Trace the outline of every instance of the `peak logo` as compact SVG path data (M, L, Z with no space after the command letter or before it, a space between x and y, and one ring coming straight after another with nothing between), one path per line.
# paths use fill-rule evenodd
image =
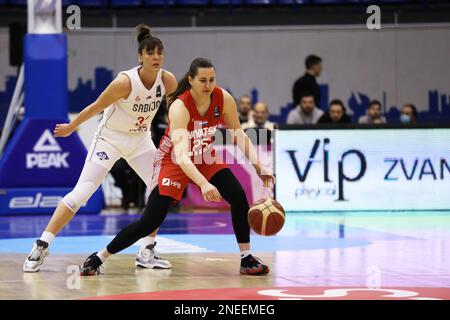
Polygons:
M335 201L346 201L344 194L344 182L354 182L360 180L365 174L367 167L367 162L365 156L361 151L355 149L351 149L342 153L340 162L338 160L338 197ZM308 160L303 171L300 167L296 156L297 150L285 150L288 154L293 167L300 183L306 182L311 168L315 163L323 163L323 179L324 183L329 183L333 182L330 178L329 161L330 157L329 156L328 146L330 143L330 138L324 138L322 143L320 139L316 139L310 152ZM345 174L344 170L345 164L345 160L352 155L357 157L360 163L359 172L352 177ZM321 143L322 145L322 150L323 160L318 159L319 150ZM334 194L334 192L319 192L316 194ZM311 193L310 187L308 193Z
M39 138L33 148L33 153L26 153L26 168L29 169L37 168L41 169L56 168L69 168L69 163L68 165L67 158L70 153L68 152L63 152L56 140L52 135L49 129L46 129Z

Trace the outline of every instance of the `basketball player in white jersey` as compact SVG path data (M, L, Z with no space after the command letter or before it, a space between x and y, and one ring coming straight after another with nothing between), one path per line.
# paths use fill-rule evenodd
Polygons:
M124 158L149 188L152 178L154 157L156 150L151 138L151 123L164 97L177 89L177 80L173 74L161 68L164 61L163 45L160 39L152 36L149 28L143 24L136 27L138 34L138 57L140 65L129 70L120 72L93 104L82 110L74 120L67 124L57 124L54 130L55 137L67 137L73 132L84 122L104 110L103 117L99 124L88 152L84 166L76 186L59 204L41 237L34 243L30 254L23 264L23 272L37 272L49 253L49 246L54 238L65 225L69 223L80 207L84 205L100 185L107 174L118 159ZM138 252L135 264L145 268L156 268L167 269L171 268L170 262L156 256L154 252L156 231L150 235L141 239L141 247Z

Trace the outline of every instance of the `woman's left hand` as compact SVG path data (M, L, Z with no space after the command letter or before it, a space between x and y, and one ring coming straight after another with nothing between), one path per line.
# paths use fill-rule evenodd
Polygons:
M260 167L258 171L257 169L257 173L259 177L263 182L265 188L267 188L269 187L275 183L275 177L266 169L262 167Z

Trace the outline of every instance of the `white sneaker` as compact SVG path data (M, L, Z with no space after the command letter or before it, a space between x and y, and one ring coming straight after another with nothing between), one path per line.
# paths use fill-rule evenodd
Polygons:
M152 269L171 269L172 267L170 261L161 258L155 255L154 247L156 246L156 242L153 244L149 245L144 249L138 251L136 258L135 265L140 267Z
M37 240L34 244L29 256L28 257L25 261L23 265L23 271L26 272L35 272L39 271L40 267L43 263L45 258L49 255L48 246L49 245L45 242L40 240Z

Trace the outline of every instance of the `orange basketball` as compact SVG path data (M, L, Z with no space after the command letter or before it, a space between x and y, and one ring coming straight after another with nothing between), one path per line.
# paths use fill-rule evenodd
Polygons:
M248 214L248 221L251 228L257 233L261 235L268 236L273 235L279 232L282 228L284 224L285 220L285 212L283 208L280 203L273 199L267 198L269 199L262 199L253 204L250 208Z

